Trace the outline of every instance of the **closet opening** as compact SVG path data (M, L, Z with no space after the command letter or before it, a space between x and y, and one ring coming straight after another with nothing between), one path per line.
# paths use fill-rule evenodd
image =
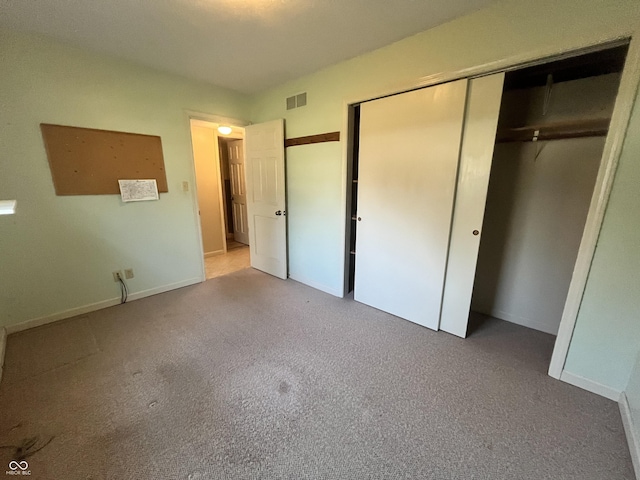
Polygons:
M629 43L586 48L572 56L563 51L557 57L458 79L353 103L348 108L348 135L346 173L345 264L344 293L359 302L434 330L441 330L463 338L469 335L500 336L516 329L531 340L532 351L541 364L550 365L549 375L560 378L594 246L594 237L602 221L602 199L606 197L619 147L608 140L610 124L617 135L630 114L627 103L633 93L627 80L630 73L625 67Z
M360 125L360 105L354 105L349 107L349 122L348 149L349 155L347 165L347 181L346 204L347 216L345 246L345 296L350 294L354 291L355 275L355 254L358 218L357 216L359 151Z
M557 335L587 218L628 47L623 46L506 72L479 247L467 334L471 334L493 319L503 320L544 332L553 336ZM548 356L550 360L555 338L550 338Z

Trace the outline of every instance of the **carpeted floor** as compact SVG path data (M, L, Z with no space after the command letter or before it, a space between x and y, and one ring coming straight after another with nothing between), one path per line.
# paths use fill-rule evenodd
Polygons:
M0 386L0 445L23 445L33 479L494 479L634 479L632 467L616 403L552 379L546 375L554 337L490 318L466 340L429 330L349 300L338 299L292 281L282 281L250 269L203 283L10 336L7 347L5 375ZM11 459L12 448L0 449L0 472Z

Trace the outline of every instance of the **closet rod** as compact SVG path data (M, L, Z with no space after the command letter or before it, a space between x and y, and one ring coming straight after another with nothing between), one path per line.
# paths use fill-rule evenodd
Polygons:
M540 141L599 136L606 136L608 131L610 120L609 118L600 118L596 119L585 119L566 122L561 122L550 124L525 126L516 128L503 128L498 130L496 137L496 143L517 142L524 142L538 140Z

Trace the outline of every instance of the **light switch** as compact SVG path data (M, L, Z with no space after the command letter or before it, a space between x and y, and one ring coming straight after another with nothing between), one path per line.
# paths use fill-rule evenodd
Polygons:
M17 201L15 200L0 200L0 215L8 215L15 214Z

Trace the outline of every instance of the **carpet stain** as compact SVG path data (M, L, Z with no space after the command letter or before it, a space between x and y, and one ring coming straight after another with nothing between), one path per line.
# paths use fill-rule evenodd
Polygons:
M0 445L0 449L12 450L11 458L14 460L19 461L25 460L46 447L54 440L54 436L50 436L47 440L42 440L38 435L33 437L25 438L16 445Z
M286 381L282 381L279 386L278 391L282 394L287 394L290 390L290 386Z
M285 446L296 439L300 426L300 421L305 414L310 380L305 373L283 359L276 360L260 361L237 369L221 391L225 399L222 409L227 412L221 417L225 425L222 429L225 433L224 438L222 463L236 467L241 466L251 472L261 471L285 450Z
M134 421L116 424L97 435L89 437L81 444L75 454L77 459L83 459L78 463L69 462L65 469L60 470L58 478L89 478L90 473L97 480L117 478L139 478L135 474L152 467L152 462L148 452L154 447L154 431L151 424L142 417ZM72 453L68 451L68 456Z
M157 367L157 372L165 383L173 391L179 391L183 394L187 391L195 390L202 381L202 374L196 361L192 359L186 358L176 363L163 363Z

